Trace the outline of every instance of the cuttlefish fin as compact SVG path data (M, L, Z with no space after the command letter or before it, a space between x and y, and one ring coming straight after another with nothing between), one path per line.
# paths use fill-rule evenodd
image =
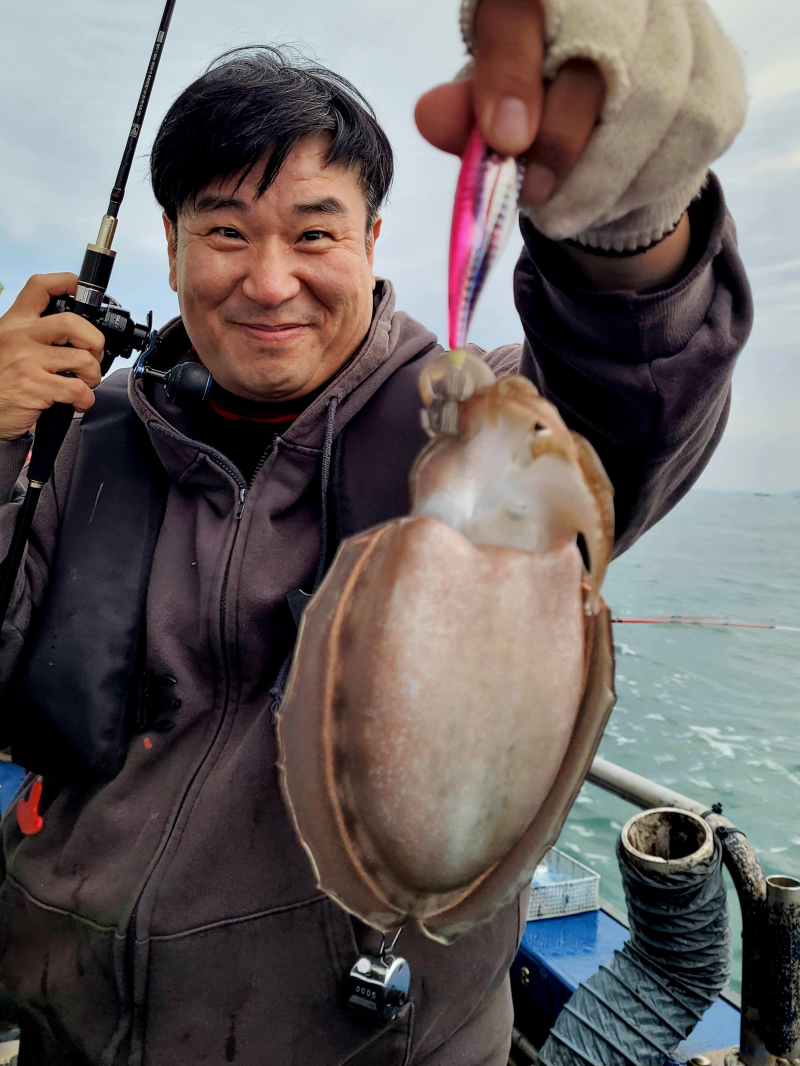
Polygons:
M613 499L614 489L593 446L581 435L572 431L571 435L576 446L578 463L587 487L593 498L596 520L587 531L583 531L590 562L590 589L588 605L594 614L600 602L600 592L613 550L615 527Z

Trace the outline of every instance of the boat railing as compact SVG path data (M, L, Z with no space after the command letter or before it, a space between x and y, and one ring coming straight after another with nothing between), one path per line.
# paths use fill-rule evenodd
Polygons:
M643 776L628 770L600 757L595 757L587 778L589 782L642 809L648 809L656 807L672 807L690 811L701 816L712 813L707 804L703 804L665 786L658 784Z

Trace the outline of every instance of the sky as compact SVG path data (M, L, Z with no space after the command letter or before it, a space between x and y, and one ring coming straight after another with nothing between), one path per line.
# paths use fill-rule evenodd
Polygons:
M376 271L395 282L400 307L445 336L447 237L458 162L425 144L413 125L413 103L429 87L450 78L464 61L457 25L457 0L403 0L392 5L371 0L295 0L291 5L245 0L178 0L115 239L117 259L110 291L140 320L152 307L157 324L176 313L176 301L167 284L166 256L160 214L147 184L147 154L158 123L174 97L224 49L252 43L293 43L353 81L372 103L396 150L397 176L376 250ZM40 0L35 4L4 5L0 46L0 249L1 315L31 273L79 268L86 243L94 240L116 171L162 9L162 0ZM710 489L777 492L800 490L800 51L800 4L793 0L712 0L712 7L744 58L751 107L746 128L716 167L738 226L740 245L755 295L756 322L734 376L734 400L727 433L699 484ZM521 242L515 236L489 282L476 314L471 339L488 347L522 339L511 295L511 275Z

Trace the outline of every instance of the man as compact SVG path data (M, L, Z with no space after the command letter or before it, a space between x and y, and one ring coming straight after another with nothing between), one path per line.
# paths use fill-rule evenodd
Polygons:
M43 675L65 656L78 675L107 651L102 631L90 647L75 633L66 647L42 646L42 620L78 565L108 569L116 537L84 559L72 536L71 505L84 482L92 413L103 336L74 315L39 318L51 294L74 290L74 275L33 277L0 323L0 552L7 548L22 489L19 479L38 412L59 400L87 413L85 433L76 419L42 502L0 651L4 738L24 764L44 774L40 831L23 835L13 810L5 820L0 979L18 1007L24 1064L382 1064L502 1064L507 1058L511 1021L507 972L522 928L516 905L446 948L406 931L401 948L413 972L410 1006L394 1024L370 1024L343 1004L344 979L361 950L376 950L380 940L320 893L279 794L272 719L295 629L292 592L312 590L339 538L405 510L405 474L421 440L413 386L421 366L441 351L433 334L395 308L391 284L373 276L373 258L392 170L391 149L364 100L342 79L264 50L225 56L172 104L152 148L152 184L164 211L171 284L178 294L182 317L163 329L153 359L160 369L200 359L215 381L207 404L182 411L153 383L133 382L128 395L164 509L138 584L147 602L125 726L106 716L105 696L91 687L65 710L42 696ZM476 61L472 74L421 99L419 126L432 143L455 152L464 146L472 109L494 148L527 156L525 244L514 285L527 341L484 354L497 372L524 372L595 445L615 485L619 551L685 494L708 460L727 420L732 366L750 328L749 295L719 186L705 168L733 137L742 117L741 72L730 48L703 3L574 0L552 7L532 0L487 0L464 6L464 28ZM116 522L120 538L137 515L122 499L110 512L102 483L84 522ZM95 589L73 580L66 608L91 594L112 619L124 573ZM80 765L72 725L81 720L96 742ZM118 761L92 760L110 733L124 741Z

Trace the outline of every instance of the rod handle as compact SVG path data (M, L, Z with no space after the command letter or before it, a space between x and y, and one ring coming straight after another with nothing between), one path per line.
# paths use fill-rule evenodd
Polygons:
M34 440L27 476L28 480L44 484L48 481L53 470L56 458L67 433L75 413L73 405L64 403L55 403L39 416L36 425Z

